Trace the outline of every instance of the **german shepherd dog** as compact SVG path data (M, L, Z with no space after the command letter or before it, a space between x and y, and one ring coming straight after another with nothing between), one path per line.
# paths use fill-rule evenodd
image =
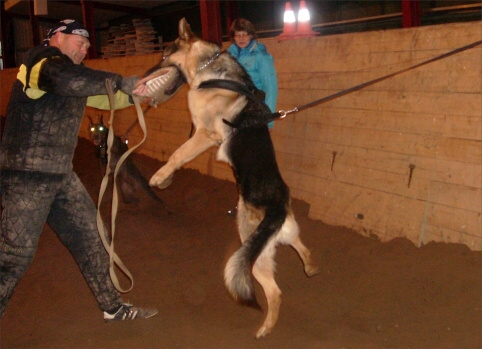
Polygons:
M139 202L139 199L134 194L139 190L143 190L153 199L160 202L167 209L162 199L158 197L146 179L141 173L133 161L131 157L127 157L118 172L117 177L119 187L122 199L124 203L130 203ZM94 145L103 177L105 174L108 162L107 151L107 138L109 130L103 121L103 117L100 116L97 123L93 121L92 117L88 116L90 121L88 126L89 138ZM122 138L114 134L114 139L111 150L110 167L112 174L120 158L128 149L126 142L121 139Z
M218 45L204 41L194 35L184 17L178 25L179 37L164 52L164 57L157 67L175 66L183 74L190 87L188 94L188 103L195 131L194 135L171 155L167 163L150 178L150 185L165 188L171 184L174 172L186 163L213 146L218 146L217 159L229 163L233 170L239 194L237 217L237 223L242 245L230 258L225 266L224 277L227 288L234 299L240 303L261 309L256 299L252 275L261 285L267 299L267 315L255 338L263 337L271 333L277 321L282 295L274 279L275 265L274 258L277 244L289 244L297 251L303 262L306 275L311 277L320 271L313 261L309 250L304 246L299 237L299 229L291 207L289 189L281 177L275 157L274 149L266 122L271 114L268 108L253 96L256 89L248 74L228 52L221 52ZM227 87L211 83L221 80Z

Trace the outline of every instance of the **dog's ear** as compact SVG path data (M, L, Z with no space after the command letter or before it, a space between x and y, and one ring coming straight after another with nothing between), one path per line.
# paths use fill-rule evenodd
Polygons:
M190 41L195 38L195 34L192 31L189 24L188 23L185 18L182 18L179 22L178 30L179 34L179 37L181 40Z
M104 124L103 119L103 114L100 114L99 117L99 124L103 125Z
M89 125L89 129L94 123L92 118L89 114L88 116L89 120L90 120Z

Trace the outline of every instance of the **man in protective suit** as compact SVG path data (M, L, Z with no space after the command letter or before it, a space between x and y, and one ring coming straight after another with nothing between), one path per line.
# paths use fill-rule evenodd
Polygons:
M124 77L114 73L91 69L81 64L90 45L88 32L78 21L64 19L49 31L43 43L27 52L14 83L7 111L6 122L0 150L2 210L0 248L0 314L1 318L18 282L22 278L33 259L44 224L48 223L72 254L107 321L147 318L157 315L157 310L140 308L125 303L111 281L109 273L109 258L100 238L96 222L96 207L87 191L73 170L72 159L77 142L79 129L86 105L103 109L109 109L106 80L110 78L118 109L132 105L130 95L144 96L146 92L145 84L137 84L139 77Z

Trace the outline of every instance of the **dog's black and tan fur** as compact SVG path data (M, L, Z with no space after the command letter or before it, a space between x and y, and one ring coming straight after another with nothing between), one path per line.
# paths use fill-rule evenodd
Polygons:
M265 105L234 91L221 88L198 88L203 81L215 79L231 80L242 84L250 90L255 91L255 86L246 72L229 53L221 52L218 46L200 39L194 35L184 18L179 23L179 38L165 51L161 66L175 66L181 71L190 86L188 93L188 102L195 130L194 135L171 155L167 163L154 174L150 181L150 185L165 188L172 182L173 173L186 163L213 146L219 146L217 159L229 163L233 169L239 193L237 222L242 245L229 260L225 268L225 283L231 295L240 303L258 307L251 274L261 285L267 298L268 308L266 319L257 332L256 338L264 337L271 332L277 321L281 299L281 292L274 279L275 266L274 257L277 244L287 244L292 246L299 254L304 264L305 273L311 277L320 271L311 258L310 252L300 240L298 226L291 208L289 189L280 174L268 128L265 122L270 112Z
M108 163L107 140L109 129L103 122L103 118L101 115L96 123L92 118L88 116L90 121L88 127L89 138L95 147L96 155L99 161L102 177L106 172L106 167L109 163L111 173L113 173L121 156L128 151L127 145L119 136L115 135L110 153L111 158ZM117 177L117 181L120 191L121 197L124 203L136 203L141 200L135 195L137 191L143 190L153 199L160 202L165 207L164 201L158 197L138 168L131 157L127 157L118 172Z

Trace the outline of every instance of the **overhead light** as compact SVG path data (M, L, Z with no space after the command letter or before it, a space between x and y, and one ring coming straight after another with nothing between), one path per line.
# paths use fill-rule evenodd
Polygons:
M291 7L291 3L289 2L287 2L285 6L284 19L284 23L295 23L295 16L294 12Z
M296 29L296 24L295 15L291 7L291 3L290 2L286 2L285 7L283 33L278 36L278 40L284 40L291 39L295 33Z
M301 2L300 0L300 5L298 15L298 21L297 30L295 34L295 38L308 37L313 37L319 35L319 33L312 30L310 20L310 15L306 5L306 1L302 0Z
M306 22L310 21L310 15L308 9L307 9L305 1L301 1L300 4L300 8L298 14L298 22ZM285 14L286 16L286 13Z

